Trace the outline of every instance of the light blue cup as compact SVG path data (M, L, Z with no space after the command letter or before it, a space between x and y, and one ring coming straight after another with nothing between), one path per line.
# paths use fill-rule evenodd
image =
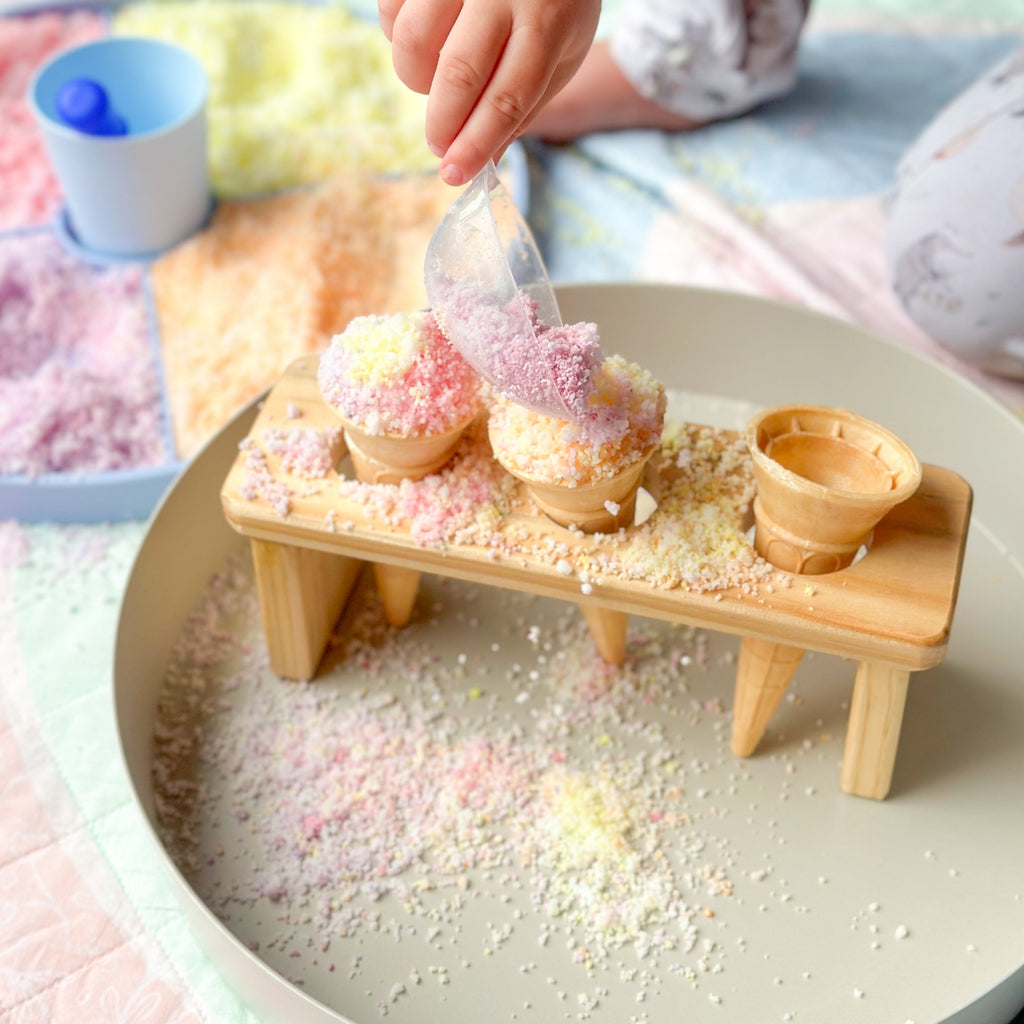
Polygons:
M40 69L29 86L29 102L43 135L45 147L65 197L70 233L79 246L105 258L148 259L179 243L204 225L212 206L207 163L206 102L208 84L205 70L195 57L178 46L154 39L118 37L85 44L58 54ZM127 135L89 135L67 125L61 117L56 100L62 87L74 79L89 79L99 84L127 125Z

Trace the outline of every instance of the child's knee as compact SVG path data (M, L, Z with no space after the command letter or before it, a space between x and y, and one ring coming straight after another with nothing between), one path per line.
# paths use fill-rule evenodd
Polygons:
M998 371L1024 375L1024 50L995 68L937 116L908 151L900 166L896 192L890 203L887 254L893 288L909 317L926 333L967 360Z

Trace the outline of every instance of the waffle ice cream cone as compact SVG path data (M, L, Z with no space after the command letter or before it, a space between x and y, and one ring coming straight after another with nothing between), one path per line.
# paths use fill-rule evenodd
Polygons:
M882 426L846 410L794 404L767 410L750 420L745 436L753 460L757 493L754 503L756 549L767 561L786 571L803 574L833 573L851 564L861 546L869 544L875 524L891 509L912 495L921 481L919 460L904 442Z
M633 524L637 493L646 463L660 443L666 404L664 387L648 372L616 355L605 360L594 385L598 399L590 411L594 422L580 423L549 417L501 396L491 407L487 428L495 458L509 473L521 480L540 509L556 523L591 533L610 533Z
M527 476L514 470L508 470L524 483L530 495L541 511L559 525L576 528L586 533L611 533L633 524L638 490L647 461L653 452L653 447L640 459L613 476L577 486L547 482Z
M370 434L350 421L343 419L343 432L357 478L363 483L378 484L397 484L404 480L417 481L440 470L451 458L469 421L441 434L409 437L391 434Z
M345 438L359 480L373 484L392 484L407 480L418 480L440 469L450 459L466 426L475 418L482 406L482 385L479 377L443 336L430 312L355 317L322 355L317 376L322 393L343 424Z

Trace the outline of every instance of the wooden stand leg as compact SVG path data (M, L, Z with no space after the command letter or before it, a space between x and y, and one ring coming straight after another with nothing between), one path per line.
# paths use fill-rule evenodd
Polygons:
M373 567L376 585L383 607L386 620L391 626L400 627L407 625L411 617L417 594L421 572L384 563L374 563Z
M804 653L803 649L748 637L742 640L735 686L731 748L736 756L746 757L754 752L792 677Z
M251 545L262 617L272 670L283 678L305 680L312 679L322 658L332 630L356 581L363 563L351 557L262 540L252 540Z
M879 800L884 799L890 788L909 682L909 671L875 663L861 662L858 666L850 712L841 775L841 789L847 793Z
M625 658L628 614L603 608L588 603L580 605L599 654L605 662L615 665L621 665Z

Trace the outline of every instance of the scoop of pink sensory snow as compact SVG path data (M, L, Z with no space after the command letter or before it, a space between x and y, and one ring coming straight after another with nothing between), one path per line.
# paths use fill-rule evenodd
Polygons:
M501 395L536 412L580 424L596 444L622 436L628 425L626 413L598 401L597 382L603 361L596 324L585 322L567 325L548 325L537 321L534 304L521 296L501 306L492 305L481 291L471 285L448 283L436 315L446 335L470 363Z
M500 395L531 410L556 419L577 423L596 444L619 437L629 428L626 412L609 407L598 395L597 381L603 361L596 325L589 323L563 325L544 265L528 227L501 184L492 164L475 178L443 218L429 245L425 267L425 284L437 321L454 347Z

